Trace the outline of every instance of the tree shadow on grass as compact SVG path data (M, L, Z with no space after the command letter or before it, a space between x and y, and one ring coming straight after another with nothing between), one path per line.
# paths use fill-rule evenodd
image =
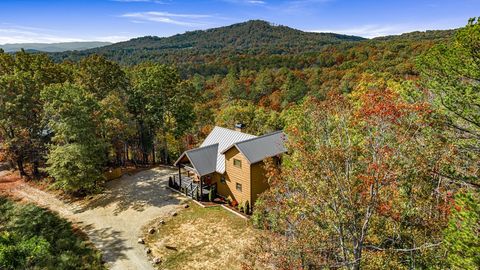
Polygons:
M168 178L174 171L170 169L158 168L142 171L130 176L124 176L119 179L113 180L107 183L105 191L100 195L78 207L74 213L80 213L94 208L103 207L107 207L113 204L115 205L113 212L116 215L130 208L140 212L145 210L145 208L151 206L160 207L180 203L178 196L166 188L168 185Z

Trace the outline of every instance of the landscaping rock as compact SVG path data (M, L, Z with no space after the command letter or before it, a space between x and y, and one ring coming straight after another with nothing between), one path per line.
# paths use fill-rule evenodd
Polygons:
M164 225L165 223L165 221L164 220L160 220L159 223L159 224Z
M144 242L145 244L144 239L140 238L136 241L140 244L144 244Z
M185 210L187 208L189 208L189 206L190 205L186 204L184 206Z
M178 213L174 212L172 214L173 217L177 216L177 214Z
M145 250L146 254L150 254L152 252L150 248L146 248Z
M148 231L149 234L151 234L155 233L155 228L150 228Z
M156 264L160 264L162 262L161 258L156 257L156 258L153 259L153 263Z

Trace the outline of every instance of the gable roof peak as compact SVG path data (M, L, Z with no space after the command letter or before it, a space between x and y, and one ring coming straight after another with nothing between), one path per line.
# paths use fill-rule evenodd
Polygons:
M286 135L280 130L263 135L258 137L252 138L234 143L228 147L224 149L221 153L223 154L232 148L235 147L244 155L251 164L264 160L266 158L278 155L287 152L284 141L285 141Z

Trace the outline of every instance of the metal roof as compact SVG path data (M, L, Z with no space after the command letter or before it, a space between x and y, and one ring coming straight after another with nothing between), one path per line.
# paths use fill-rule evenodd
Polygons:
M214 128L201 145L200 147L203 147L214 144L218 144L218 149L216 163L216 171L223 174L225 171L225 157L222 152L233 144L242 141L254 138L256 138L256 136L229 129L224 128L216 126Z
M286 135L281 131L278 131L261 136L237 142L226 148L221 152L223 154L227 151L233 147L236 147L247 159L251 164L264 160L266 158L278 155L287 151L285 144Z
M175 163L177 166L186 156L199 176L203 176L216 171L222 174L225 172L225 158L224 154L229 148L236 147L244 155L251 164L258 162L268 157L271 157L286 152L287 150L284 143L285 139L285 134L281 131L275 132L258 137L256 136L216 126L206 138L199 148L192 149L184 152Z
M175 163L176 165L186 156L199 176L203 176L215 172L216 168L217 156L219 143L216 144L213 144L206 146L193 149L184 152Z

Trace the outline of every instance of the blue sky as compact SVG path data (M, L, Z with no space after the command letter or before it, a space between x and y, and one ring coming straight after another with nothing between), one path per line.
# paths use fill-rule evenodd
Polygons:
M480 0L385 0L381 1L363 0L295 0L291 1L259 0L213 0L209 1L199 0L195 1L185 0L72 0L0 0L0 44L9 43L40 42L46 43L68 41L89 41L94 40L115 42L146 35L169 36L187 31L223 26L252 19L261 19L307 31L333 32L371 37L403 33L417 30L438 29L450 29L465 25L469 17L480 16Z

